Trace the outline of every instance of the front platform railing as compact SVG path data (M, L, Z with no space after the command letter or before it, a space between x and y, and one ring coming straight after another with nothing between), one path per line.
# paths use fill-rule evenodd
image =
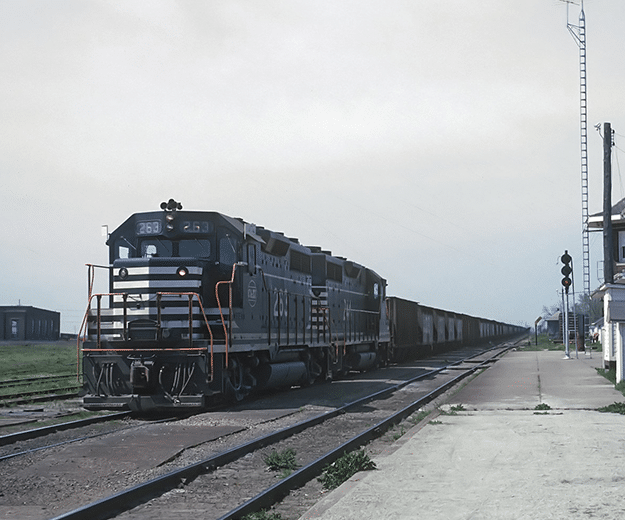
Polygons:
M100 352L104 350L112 352L162 351L174 351L195 352L206 351L210 356L210 364L211 382L214 376L214 342L213 333L200 298L198 294L193 292L156 292L156 320L154 324L155 335L152 339L156 341L165 341L162 336L163 322L162 301L164 297L186 297L188 301L187 310L188 336L188 346L166 347L151 346L147 347L137 346L138 342L134 342L132 324L144 318L144 322L148 322L150 314L136 315L137 320L131 320L132 316L130 305L128 293L106 293L92 294L89 298L87 309L84 316L78 336L77 351L78 358L81 352ZM199 347L194 345L193 323L194 309L194 303L199 308L199 312L208 332L209 338L209 345ZM116 297L121 299L121 307L104 308L102 304L102 297L108 297L115 301ZM111 323L115 331L112 335L104 333L103 322ZM94 342L96 346L89 348L83 348L84 343L89 340ZM120 331L115 330L114 323L121 323ZM129 341L133 341L132 347L123 345ZM115 345L107 343L111 339L119 344ZM223 319L224 333L227 324Z

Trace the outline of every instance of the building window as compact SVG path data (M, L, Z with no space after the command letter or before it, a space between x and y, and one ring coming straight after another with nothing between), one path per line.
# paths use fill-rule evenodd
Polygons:
M18 337L19 325L18 327L19 320L15 319L11 319L11 338L14 339L18 339Z
M619 244L618 251L618 263L625 263L625 231L619 231L618 234L618 246Z

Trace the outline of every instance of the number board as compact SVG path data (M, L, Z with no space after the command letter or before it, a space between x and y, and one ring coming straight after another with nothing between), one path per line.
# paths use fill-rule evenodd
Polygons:
M183 232L188 233L209 233L213 231L211 222L203 221L184 221L182 224L182 228Z
M158 221L145 221L137 223L136 232L137 235L156 235L160 234L162 230L162 226L161 222L157 220Z

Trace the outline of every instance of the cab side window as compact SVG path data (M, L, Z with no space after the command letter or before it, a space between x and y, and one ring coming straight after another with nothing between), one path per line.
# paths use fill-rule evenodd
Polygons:
M248 272L251 273L255 273L256 269L256 246L253 244L248 244L247 249L247 254Z
M225 236L219 239L219 261L222 265L231 266L237 262L238 241L229 236Z

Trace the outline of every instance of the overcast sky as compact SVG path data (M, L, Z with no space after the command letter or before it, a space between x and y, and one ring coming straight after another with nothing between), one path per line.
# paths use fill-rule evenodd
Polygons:
M29 305L61 311L63 332L77 332L86 303L86 263L107 264L107 252L100 226L118 227L131 213L156 210L163 199L176 198L186 209L219 211L298 238L304 245L317 245L372 268L388 280L388 293L446 309L509 322L533 324L544 306L559 302L560 257L567 248L574 259L577 289L582 290L579 106L579 50L567 27L567 4L556 0L389 0L381 1L257 0L191 1L1 0L0 7L0 173L2 196L0 239L0 305ZM617 148L625 134L623 34L625 27L625 1L589 0L584 3L587 30L590 214L602 210L602 140L592 126L609 120L615 129ZM591 234L592 286L598 286L597 263L601 258L601 234ZM613 202L624 196L616 149ZM570 5L570 22L578 23L579 5ZM107 291L103 271L97 290Z

